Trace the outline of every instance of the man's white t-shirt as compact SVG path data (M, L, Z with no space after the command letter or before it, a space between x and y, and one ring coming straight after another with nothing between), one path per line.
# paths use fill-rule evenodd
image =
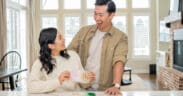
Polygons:
M100 65L101 51L103 38L106 33L107 32L102 32L99 30L97 30L94 37L92 39L89 50L89 57L87 58L87 62L85 68L85 70L90 71L95 73L96 77L96 79L93 84L92 87L93 90L97 90L98 88L99 79L100 71Z

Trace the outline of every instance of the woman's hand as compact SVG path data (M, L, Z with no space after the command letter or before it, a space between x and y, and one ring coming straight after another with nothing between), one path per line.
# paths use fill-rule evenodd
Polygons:
M63 81L70 79L70 72L69 71L65 71L61 73L59 77L60 84L61 83L63 83Z
M95 79L95 74L92 72L87 72L86 75L90 82L93 82Z

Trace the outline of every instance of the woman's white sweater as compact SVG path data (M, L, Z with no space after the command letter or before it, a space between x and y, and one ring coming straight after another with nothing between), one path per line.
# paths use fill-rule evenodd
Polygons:
M68 50L68 55L69 53L70 57L69 59L66 59L60 56L53 56L53 57L56 61L55 67L54 67L52 72L49 74L47 74L45 70L41 70L42 66L42 65L39 59L36 60L33 65L30 73L28 79L28 92L31 93L43 93L55 91L57 92L64 91L76 91L80 90L79 84L72 80L65 80L61 85L58 79L61 73L61 72L65 71L78 70L84 70L81 64L81 63L80 59L77 53L73 51Z

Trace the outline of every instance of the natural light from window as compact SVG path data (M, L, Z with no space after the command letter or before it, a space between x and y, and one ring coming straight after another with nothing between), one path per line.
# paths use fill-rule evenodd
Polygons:
M67 9L80 9L81 7L81 0L64 0L64 8Z
M53 27L57 28L57 20L56 16L42 16L42 28Z
M126 0L113 0L115 3L117 8L126 8Z
M149 56L150 52L149 54L150 49L149 51L150 47L149 36L150 33L149 32L150 29L149 28L149 16L133 16L133 21L134 19L133 23L134 35L134 47L133 52L135 56L141 55L144 56Z
M96 0L86 0L87 4L87 8L90 9L94 9L95 3Z
M64 29L66 41L65 43L67 47L68 45L71 41L72 39L79 30L80 26L80 17L76 16L65 16L64 19L64 23L65 21L64 25Z
M41 0L41 9L46 10L57 10L58 8L58 4L59 4L58 0Z
M126 27L127 27L126 24L126 17L124 16L116 16L112 19L114 20L112 21L114 26L118 28L122 31L126 33L127 32Z
M150 2L150 0L132 0L132 8L149 8Z

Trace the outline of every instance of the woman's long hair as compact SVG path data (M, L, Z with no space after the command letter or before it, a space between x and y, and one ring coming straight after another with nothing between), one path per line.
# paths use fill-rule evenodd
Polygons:
M41 70L44 69L45 69L45 70L47 73L48 74L52 72L53 70L54 64L51 64L54 62L52 61L53 59L51 56L51 50L48 46L48 44L54 44L57 34L57 29L55 28L44 28L46 29L42 29L39 36L40 52L39 51L40 55L39 58L42 64L42 66ZM67 59L69 58L69 56L66 49L60 52L60 54L61 56Z

